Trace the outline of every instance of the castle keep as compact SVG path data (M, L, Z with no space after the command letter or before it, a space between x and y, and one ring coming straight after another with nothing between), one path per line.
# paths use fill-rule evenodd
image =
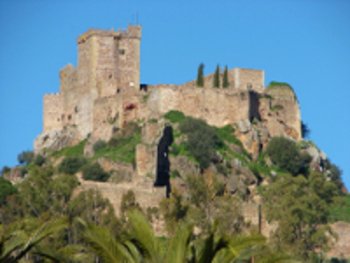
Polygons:
M60 91L56 94L44 95L43 133L35 140L35 148L37 152L47 148L59 149L65 146L74 144L88 137L91 143L101 140L109 140L116 131L122 129L129 122L137 121L143 123L143 145L137 147L138 168L139 173L146 174L145 162L142 153L148 154L145 146L160 138L155 131L152 136L147 135L152 128L148 122L152 119L159 119L170 110L180 111L189 116L204 119L208 124L216 126L234 125L238 136L248 151L254 154L258 152L272 136L286 136L297 140L301 139L301 131L299 107L293 90L287 86L264 88L264 71L259 70L236 68L228 71L229 88L213 88L213 75L205 76L205 87L197 87L195 80L181 85L140 85L140 52L141 26L130 26L124 31L118 31L90 30L79 37L77 41L78 49L78 61L76 69L71 64L62 69L60 73ZM156 129L161 130L164 126Z

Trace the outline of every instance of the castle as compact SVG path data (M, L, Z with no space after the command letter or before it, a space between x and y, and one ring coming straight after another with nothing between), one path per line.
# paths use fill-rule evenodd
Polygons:
M43 132L36 140L34 148L38 153L46 148L52 148L57 149L65 146L74 144L88 137L91 141L104 140L109 140L115 131L123 128L128 122L139 121L146 123L151 119L158 119L171 110L181 111L186 115L203 119L210 125L218 126L233 125L237 127L236 132L246 149L253 154L261 150L272 136L285 136L298 140L302 139L300 111L296 97L291 87L283 85L265 88L264 83L264 71L259 70L236 68L228 71L229 87L225 88L213 88L213 74L204 78L204 87L197 87L196 82L192 81L181 85L150 85L140 84L140 56L141 26L130 26L124 31L118 31L90 30L79 37L77 41L78 47L78 61L76 69L71 64L62 69L60 73L60 91L56 94L44 95ZM157 140L155 132L152 139L147 138L147 131L152 129L145 124L143 140L144 146L137 147L137 156L143 156L142 152L147 152L145 145ZM138 168L140 173L144 173L141 168L141 162Z

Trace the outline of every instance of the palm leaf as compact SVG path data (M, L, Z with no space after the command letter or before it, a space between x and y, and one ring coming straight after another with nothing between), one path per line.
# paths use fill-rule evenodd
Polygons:
M153 230L146 218L140 211L136 210L131 210L128 214L129 221L131 225L131 231L130 233L132 241L135 245L141 252L145 259L153 263L163 263L163 257L159 240L154 234Z
M171 238L167 252L167 262L170 263L182 263L186 262L186 259L192 235L192 227L191 227L184 225L178 228L173 238Z
M31 233L27 234L24 230L20 230L14 231L10 233L8 239L4 243L2 252L0 258L1 262L11 263L19 261L23 257L43 240L52 234L57 232L65 228L67 224L65 219L62 218L49 221L43 224L39 227L34 229Z

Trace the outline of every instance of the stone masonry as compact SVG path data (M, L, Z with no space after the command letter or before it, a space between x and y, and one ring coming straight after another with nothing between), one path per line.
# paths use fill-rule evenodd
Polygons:
M213 74L204 77L204 87L197 87L195 81L188 82L181 85L140 85L140 56L141 26L130 26L124 31L118 31L90 30L80 36L77 41L78 47L78 63L76 68L71 65L64 67L60 73L60 91L56 94L44 95L43 133L35 140L35 151L39 152L47 148L56 149L73 144L89 137L90 145L96 140L108 140L113 136L114 132L123 128L127 122L143 122L146 130L150 119L160 120L165 113L172 110L180 111L189 116L204 119L208 124L216 126L235 125L239 127L248 127L236 135L240 138L248 151L254 153L264 146L270 137L277 136L284 136L297 140L301 140L301 130L299 106L294 93L289 87L271 88L264 88L264 70L235 68L228 71L229 88L213 88ZM153 138L143 138L143 146L137 147L137 170L144 175L153 172L154 167L146 163L155 162L149 154L154 153L157 142L164 126L160 125ZM261 123L259 128L255 128L251 125L256 119Z

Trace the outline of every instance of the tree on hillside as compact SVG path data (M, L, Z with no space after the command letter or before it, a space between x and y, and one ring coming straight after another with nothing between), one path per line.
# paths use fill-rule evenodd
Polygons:
M198 70L196 84L199 87L203 87L204 85L204 65L205 64L201 63L198 68Z
M211 160L215 157L216 153L216 149L223 143L217 135L214 128L207 124L202 120L192 118L188 118L180 124L180 131L187 135L186 147L193 157L197 160L199 164L201 169L205 169L209 167Z
M31 163L34 158L34 153L31 151L24 151L17 156L18 161L20 164L24 164L26 165L30 163Z
M273 137L267 146L266 153L270 158L272 162L280 168L287 171L293 175L302 174L306 174L308 166L310 160L310 156L306 154L301 153L297 146L295 142L289 139L282 137Z
M227 66L225 66L223 76L223 88L228 88L230 84L229 82L228 75L228 70Z
M220 87L220 68L218 64L217 66L214 74L213 83L213 87L218 88Z
M308 176L309 177L288 175L278 176L275 181L264 188L262 192L267 220L278 222L278 227L273 234L273 242L278 248L285 249L290 252L301 257L305 263L310 261L317 251L325 251L327 248L327 242L330 237L329 227L327 226L329 214L329 207L337 193L337 188L332 182L328 181L323 174L313 173Z
M17 189L13 186L11 182L7 180L2 177L0 177L0 205L2 205L6 204L6 198L11 195L16 193L17 191Z

